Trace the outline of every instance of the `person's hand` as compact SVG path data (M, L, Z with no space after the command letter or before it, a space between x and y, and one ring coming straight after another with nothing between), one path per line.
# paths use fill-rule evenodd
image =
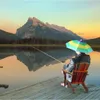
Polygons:
M66 73L69 71L66 70L62 70Z
M64 70L64 72L69 74L73 75L73 72L70 72L66 70Z
M73 75L73 72L72 72L69 74Z

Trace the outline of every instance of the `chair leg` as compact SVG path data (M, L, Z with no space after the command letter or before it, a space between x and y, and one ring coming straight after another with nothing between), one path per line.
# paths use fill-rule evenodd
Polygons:
M75 89L73 88L71 83L68 81L68 85L72 90L73 93L75 93Z
M86 85L84 84L86 83L82 83L82 85L84 88L87 93L88 91L88 89Z

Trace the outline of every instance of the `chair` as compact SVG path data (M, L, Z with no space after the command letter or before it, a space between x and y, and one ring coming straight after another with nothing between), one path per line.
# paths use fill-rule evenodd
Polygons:
M68 82L68 84L72 89L73 92L75 92L74 87L73 89L72 84L82 84L82 85L87 93L88 91L88 89L86 85L85 86L85 81L87 74L88 76L88 70L87 72L89 65L89 63L85 62L81 62L83 63L79 63L75 65L72 76L72 82Z

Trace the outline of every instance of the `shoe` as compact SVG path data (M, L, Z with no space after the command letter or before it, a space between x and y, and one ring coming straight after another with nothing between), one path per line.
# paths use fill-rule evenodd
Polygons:
M60 83L62 84L60 85L64 87L65 86L64 83Z
M66 85L65 88L68 88L68 85Z

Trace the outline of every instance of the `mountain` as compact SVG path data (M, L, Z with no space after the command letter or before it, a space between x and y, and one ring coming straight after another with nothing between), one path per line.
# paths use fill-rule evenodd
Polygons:
M96 51L100 52L100 37L92 39L90 39L86 41L93 49L95 51Z
M47 26L56 30L66 33L71 35L76 36L76 35L75 32L74 35L72 31L67 29L64 27L53 24L46 23Z
M94 45L100 45L100 37L96 38L87 40L87 43Z
M9 41L14 40L18 40L20 38L18 37L14 34L1 30L0 31L0 41L6 41L4 40L8 41L7 40Z
M44 23L38 19L34 17L33 18L29 18L25 24L21 27L18 29L17 30L16 35L22 38L33 38L31 37L42 38L50 39L59 40L68 40L74 39L78 39L82 38L78 36L71 31L66 29L63 27L58 26L53 24L51 25L47 23Z

